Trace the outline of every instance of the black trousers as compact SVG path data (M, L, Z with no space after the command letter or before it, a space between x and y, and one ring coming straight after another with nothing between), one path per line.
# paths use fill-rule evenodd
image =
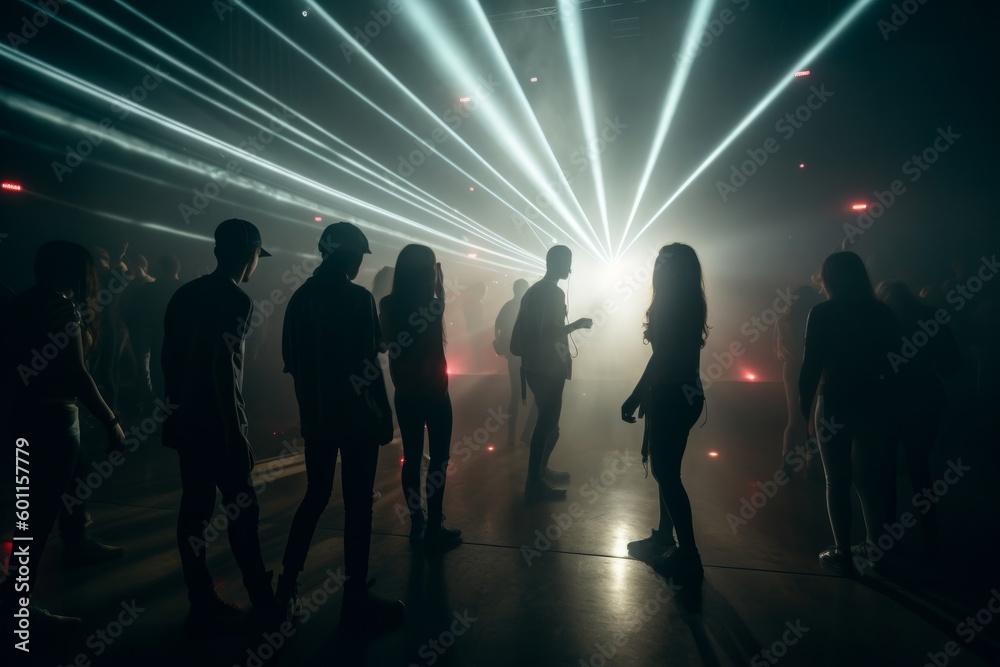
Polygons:
M422 510L420 483L421 465L424 447L424 428L426 424L430 461L425 484L425 491L428 508L428 517L433 523L442 517L447 468L449 463L453 418L450 396L447 392L439 396L429 395L419 392L397 390L394 399L396 414L404 450L404 460L401 477L404 496L411 515Z
M327 505L332 494L338 451L342 462L342 490L345 509L345 531L344 535L345 571L350 587L364 588L367 581L368 565L371 541L373 490L379 448L374 445L348 444L332 440L307 440L305 448L307 483L306 493L293 519L283 559L284 573L296 575L303 570L309 548L319 520Z
M559 422L561 414L563 392L566 380L564 376L547 375L526 372L526 380L533 396L537 411L537 418L530 442L528 473L529 479L537 478L548 461L559 435Z
M182 495L177 528L177 540L189 599L194 603L213 593L214 584L206 563L206 554L211 543L227 532L232 553L243 575L244 585L250 590L257 588L265 573L258 533L260 511L251 473L253 463L251 451L241 446L230 452L224 451L217 441L201 441L190 439L183 450L178 450L182 488ZM216 508L216 488L222 493L222 517L212 518Z

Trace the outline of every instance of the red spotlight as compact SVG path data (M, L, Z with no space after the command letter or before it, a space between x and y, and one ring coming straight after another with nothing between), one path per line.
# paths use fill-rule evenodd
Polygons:
M800 70L802 71L797 71L794 75L795 78L801 78L810 76L811 72L810 70Z
M470 186L469 189L470 192L476 191L475 190L474 186Z
M7 181L2 181L2 189L8 191L15 192L19 192L23 190L22 186L18 183Z
M401 458L400 460L400 464L403 464L405 462L405 458Z
M537 83L538 79L537 77L531 77L530 80L531 83Z
M713 458L717 458L719 455L717 451L709 451L708 454L709 457Z
M495 450L494 444L493 446L492 444L487 446L487 451L489 451L491 452Z
M805 164L803 163L801 163L798 165L800 169L804 169L805 168Z
M750 381L752 381L756 380L756 375L753 373L745 373L745 378Z
M471 102L472 97L463 97L459 98L459 102L462 103L466 103Z
M866 203L856 203L851 206L851 210L858 211L862 211L867 210L868 206Z
M315 222L322 222L323 218L320 216L315 216L314 219Z

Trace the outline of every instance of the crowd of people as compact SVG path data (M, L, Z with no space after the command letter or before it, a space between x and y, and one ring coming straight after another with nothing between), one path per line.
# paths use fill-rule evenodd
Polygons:
M126 246L114 255L65 241L45 242L35 256L35 285L10 299L4 306L15 326L2 331L4 443L22 438L38 449L32 470L30 586L55 522L72 557L86 563L119 558L125 550L87 538L85 507L67 508L59 499L83 470L78 402L105 427L110 456L121 453L126 440L118 415L127 402L167 398L174 407L163 426L163 444L177 451L181 490L176 539L190 605L186 628L194 634L215 633L240 620L239 608L218 595L206 563L204 528L209 525L219 491L223 504L241 508L228 523L229 541L255 614L266 625L294 614L298 585L318 523L331 497L337 460L341 461L345 512L343 626L352 633L399 626L406 616L402 602L373 594L368 576L374 484L379 447L393 441L397 423L404 454L400 481L410 520L409 541L435 555L461 546L462 532L446 524L444 502L453 420L445 347L445 279L433 249L412 243L401 250L394 266L379 270L371 291L355 283L370 245L360 228L342 221L326 227L317 244L323 263L288 301L280 340L284 371L292 376L303 438L307 488L292 521L279 577L265 567L258 535L259 509L252 476L255 462L243 396L247 324L255 304L240 286L250 281L266 252L258 228L245 220L229 219L215 229L215 270L182 285L177 258L128 258ZM896 447L902 445L906 470L915 489L930 486L929 455L940 425L947 378L962 370L964 352L929 294L918 298L900 281L873 285L861 257L845 250L826 257L814 286L802 286L776 327L775 350L783 368L789 418L783 441L782 473L792 476L791 452L811 436L818 440L819 456L806 461L807 476L825 479L833 546L818 556L822 567L849 574L856 559L868 559L879 529L895 512ZM644 419L643 460L648 461L658 487L659 521L649 537L628 543L629 553L666 577L700 578L703 573L690 501L680 475L689 432L704 408L699 357L710 332L702 266L693 247L676 242L660 249L652 275L652 297L641 336L653 352L619 413L626 423ZM545 276L532 285L520 279L495 320L493 350L507 360L511 393L508 444L516 443L519 405L532 398L528 422L518 437L530 447L524 498L534 503L564 500L570 475L548 465L558 440L564 387L572 372L569 335L594 323L586 317L569 322L565 294L558 284L572 273L572 251L556 245L547 252ZM860 497L867 541L851 546L851 487ZM18 602L12 576L0 588L4 618ZM938 542L935 516L923 517L923 533L930 549ZM74 622L32 606L35 616L54 625ZM395 397L390 403L379 355L386 355ZM976 367L995 363L976 339ZM922 329L926 341L912 350L900 348ZM466 318L483 319L478 294ZM429 458L426 478L420 479L426 434ZM987 304L975 317L996 316ZM932 336L925 331L928 321L938 322Z

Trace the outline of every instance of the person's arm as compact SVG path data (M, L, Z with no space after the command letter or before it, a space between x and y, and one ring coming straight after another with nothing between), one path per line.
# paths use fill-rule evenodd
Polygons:
M59 352L58 359L66 373L70 384L70 391L76 396L89 412L104 424L107 429L108 450L121 450L124 445L124 433L114 413L105 401L92 377L87 369L83 349L83 330L81 326L77 335L72 336L70 344Z
M823 349L822 342L823 330L821 317L816 317L816 309L814 308L807 317L802 364L799 380L800 408L802 414L808 418L811 412L812 405L823 369Z
M622 419L630 424L636 421L634 414L638 408L640 418L644 417L645 411L643 402L647 397L656 380L655 376L658 362L657 354L655 350L647 363L634 389L622 406Z
M211 363L211 374L213 386L213 393L219 413L222 416L227 449L233 447L238 443L249 446L249 442L243 430L238 398L236 371L233 364L233 356L243 340L239 318L230 313L223 331L213 348ZM243 318L244 322L250 321L252 314L252 306Z

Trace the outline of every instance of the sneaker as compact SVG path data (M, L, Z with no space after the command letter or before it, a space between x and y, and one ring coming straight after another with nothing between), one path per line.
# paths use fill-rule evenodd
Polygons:
M552 483L561 484L569 483L571 479L570 473L565 471L555 470L545 466L542 471L542 476L548 481Z
M285 618L293 618L301 612L299 605L298 596L299 585L296 576L292 575L281 574L278 578L275 594L275 605L282 609Z
M352 636L362 636L387 632L397 629L405 622L405 605L400 601L381 597L369 592L376 580L370 579L364 590L356 586L345 588L340 623L340 630Z
M529 478L526 483L524 495L527 501L557 501L564 500L567 494L567 490L554 487L543 477L533 478Z
M427 526L425 534L425 545L428 551L441 553L456 548L462 544L462 531L458 529L449 528L444 525L444 518L443 516L438 520L431 519Z
M699 552L695 551L688 551L678 548L653 559L652 567L657 573L666 578L677 577L703 577L703 568Z
M637 560L648 563L658 556L665 555L678 547L671 534L668 541L657 529L653 529L650 537L627 543L627 549L629 556Z
M126 552L125 547L106 545L92 538L86 538L79 542L65 547L61 556L62 566L71 568L80 567L107 562L123 557Z
M411 545L415 545L421 542L425 538L426 524L426 518L422 508L419 511L410 513L411 525L409 539Z
M235 603L223 599L213 590L210 595L191 601L189 611L184 623L184 632L196 638L202 638L234 631L241 626L244 618L242 608Z
M834 546L819 554L819 561L822 568L826 571L837 574L844 575L849 575L853 573L851 555L842 551Z

